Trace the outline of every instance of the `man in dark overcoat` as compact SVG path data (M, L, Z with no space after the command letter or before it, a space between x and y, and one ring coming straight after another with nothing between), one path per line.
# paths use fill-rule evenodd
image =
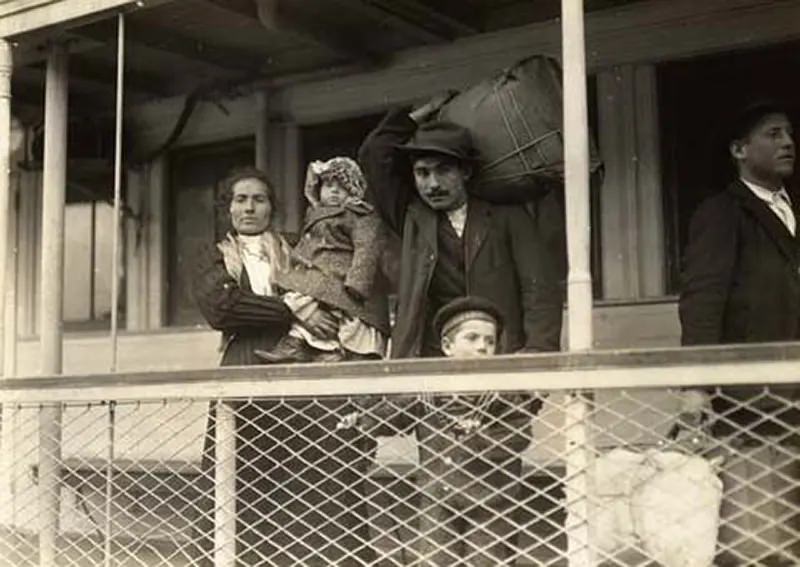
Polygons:
M392 333L391 358L441 355L439 340L431 325L436 311L455 298L469 295L487 298L497 305L505 321L498 353L550 351L559 350L562 312L562 293L551 261L545 257L547 252L536 232L533 220L522 207L492 204L468 195L468 184L475 165L476 154L470 134L466 129L448 122L427 119L438 109L442 101L436 101L410 113L405 110L391 111L366 139L359 152L359 159L367 179L370 199L388 225L402 239L396 320Z
M798 202L788 194L785 183L794 171L795 149L791 125L785 111L771 103L763 103L747 108L736 121L729 142L729 150L737 171L737 178L722 192L705 201L695 213L690 225L680 305L683 345L759 342L794 340L800 338L800 246L797 236Z
M785 184L794 172L795 152L792 127L786 110L772 102L761 102L748 107L733 120L728 139L728 149L738 177L723 191L702 203L691 220L679 308L683 345L690 345L800 340L800 242L797 223L800 216L797 198L790 195ZM764 533L748 534L754 517L740 512L741 502L730 504L728 498L741 499L748 489L741 485L753 473L746 464L758 462L759 456L777 450L783 455L797 454L796 426L800 423L795 392L775 389L766 397L761 387L721 388L713 394L711 401L714 412L713 432L740 454L746 455L745 466L723 474L726 494L723 500L720 539L727 551L724 564L796 565L800 555L789 559L786 554L799 553L796 544L786 548L787 552L763 558L764 542L776 549L788 541L773 540L771 534L780 533L788 524L799 530L798 519L761 521ZM755 489L748 493L756 499L748 504L775 509L798 505L796 491L770 497ZM765 462L754 466L778 467L777 463ZM781 465L783 471L794 470L791 466Z

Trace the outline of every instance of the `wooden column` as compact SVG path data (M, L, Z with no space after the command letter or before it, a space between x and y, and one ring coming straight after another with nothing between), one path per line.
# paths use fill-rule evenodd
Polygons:
M633 299L662 296L665 291L664 223L662 201L656 79L655 67L651 65L623 65L598 73L599 138L605 165L605 172L601 201L603 223L601 227L604 299Z
M9 239L9 221L12 194L11 189L10 161L11 147L11 75L13 67L11 46L7 41L0 39L0 360L4 359L5 336L6 332L5 309L6 269L11 245Z
M38 319L38 301L41 281L38 275L41 265L42 179L41 171L23 171L18 173L19 197L18 226L18 259L17 288L18 332L21 337L34 337L37 333Z
M6 287L11 282L4 276L12 270L7 270L11 257L10 250L13 245L9 237L11 233L9 224L12 199L10 163L11 145L11 74L13 66L11 47L7 41L0 39L0 357L3 361L3 377L8 378L5 366L12 355L8 350L7 338L15 339L7 325ZM0 476L0 493L4 496L14 495L12 490L14 467L12 458L13 450L13 427L11 417L13 413L13 405L7 403L2 406L0 417ZM0 511L0 525L12 527L14 502L5 501L4 509ZM10 320L14 318L12 304Z
M268 135L270 147L267 157L267 171L276 186L279 209L278 228L283 231L291 233L298 233L302 226L304 207L303 182L302 173L300 127L295 123L291 122L279 123L271 123Z
M17 172L10 172L10 196L8 214L8 227L6 245L4 284L5 288L4 292L3 369L3 378L11 378L17 375L17 350L18 332L17 309L17 293L18 249L19 240L18 227L18 176Z
M149 330L162 328L166 321L166 255L165 251L166 215L165 202L167 187L167 172L165 159L161 157L128 173L126 197L128 205L139 218L128 219L125 225L126 235L126 325L128 330Z
M255 154L254 159L255 167L270 174L269 167L269 160L270 142L269 135L270 131L269 122L269 94L267 90L262 90L255 93L256 101L255 146Z
M592 348L592 283L590 267L590 222L589 143L583 0L561 0L562 28L565 161L565 190L568 266L567 296L568 302L568 342L570 351L585 351ZM589 508L589 472L592 462L592 453L587 429L588 403L582 392L578 391L566 396L565 427L567 480L565 489L568 512L567 530L569 567L589 567L594 565L588 520Z
M67 158L68 68L68 52L63 44L55 44L50 47L47 65L45 96L45 123L43 180L42 249L40 332L41 342L41 373L47 376L60 374L62 370L62 331L64 251L64 222ZM58 524L60 506L59 473L61 458L61 407L55 404L42 407L40 411L39 438L39 559L41 567L50 567L56 564Z

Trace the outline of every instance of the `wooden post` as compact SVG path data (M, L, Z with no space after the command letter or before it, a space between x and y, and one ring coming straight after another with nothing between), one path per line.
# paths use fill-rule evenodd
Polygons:
M9 233L9 219L11 208L11 196L10 155L12 150L11 145L11 75L13 67L11 46L7 41L0 39L0 241L0 360L4 360L5 338L7 331L5 327L5 287L7 283L5 276L11 245L7 237Z
M5 277L11 270L6 269L11 257L10 227L9 223L12 199L10 167L11 141L11 74L13 66L11 47L7 41L0 39L0 357L3 361L3 377L10 377L5 370L8 359L12 357L5 338L13 338L11 330L7 328L6 317L9 308L6 302L6 287L9 283L9 278ZM0 513L0 526L12 528L14 502L12 489L14 466L12 458L13 436L12 414L14 409L12 404L3 404L0 425L0 472L2 473L0 495L11 496L12 502L6 501L6 505Z
M48 376L60 374L62 370L62 339L64 247L64 217L66 186L67 152L68 52L63 44L53 44L50 48L47 65L45 97L45 121L43 183L41 302L41 320L40 329L42 374ZM58 523L60 509L59 470L61 459L61 407L56 404L43 406L40 412L39 437L39 559L41 567L50 567L56 564Z
M565 161L565 177L568 262L568 334L570 351L584 351L592 348L592 283L590 267L590 234L589 149L583 0L561 0L562 25ZM593 460L587 428L588 405L581 391L568 395L565 419L567 481L565 491L569 515L567 525L569 567L590 567L594 564L588 520L589 506L589 469Z
M260 90L255 94L256 98L256 105L257 113L255 125L255 167L270 174L268 170L269 157L269 94L267 90Z
M220 400L216 404L215 443L215 457L214 470L215 474L214 505L215 510L214 519L214 567L235 567L236 563L236 448L235 413L230 403Z

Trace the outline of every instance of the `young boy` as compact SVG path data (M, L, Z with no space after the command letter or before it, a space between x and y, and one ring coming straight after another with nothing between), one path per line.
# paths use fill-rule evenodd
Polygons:
M388 435L413 428L418 441L420 467L414 478L422 498L412 524L416 531L404 552L413 556L409 564L427 566L443 566L462 565L494 567L512 562L518 528L514 519L521 482L521 453L531 442L531 418L541 406L541 400L526 394L487 392L473 395L458 394L434 396L427 394L407 398L400 397L362 407L362 414L349 414L339 425L339 429L357 426L373 435ZM444 356L462 359L486 357L495 354L503 323L499 309L490 301L480 297L468 296L455 299L444 305L436 314L433 322Z
M389 325L386 294L375 293L374 286L386 240L382 224L370 205L362 200L367 185L355 160L344 157L335 157L325 162L313 161L306 172L305 194L309 205L301 238L292 251L290 270L276 274L275 283L286 292L282 298L298 320L275 348L270 351L257 350L256 355L264 361L275 363L284 362L333 361L359 359L382 358L385 353ZM318 337L301 324L303 320L320 308L332 315L338 324L336 338Z
M418 533L411 545L411 551L422 565L449 566L455 564L493 567L511 562L517 529L513 518L520 488L521 474L521 453L531 442L531 418L542 402L527 395L486 392L474 395L422 396L419 404L416 434L419 442L420 468L416 481L422 497L419 513ZM493 303L483 298L467 296L453 300L441 308L434 318L434 327L441 340L441 351L450 358L476 358L494 355L503 322L501 314Z

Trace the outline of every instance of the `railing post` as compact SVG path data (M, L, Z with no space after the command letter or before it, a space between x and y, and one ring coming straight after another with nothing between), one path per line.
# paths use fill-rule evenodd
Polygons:
M565 190L568 260L568 334L570 351L584 351L592 348L592 282L590 264L590 237L589 148L583 0L561 0L564 95L565 181ZM567 479L565 489L569 516L567 526L569 567L592 567L595 563L590 541L589 512L589 472L592 465L592 449L587 431L588 402L581 392L568 395L565 422Z
M216 403L214 485L214 567L236 567L236 442L235 419L235 411L231 403L221 400Z
M45 99L45 119L43 189L41 303L41 369L43 375L56 375L62 373L62 334L65 196L66 192L67 150L68 54L64 44L53 44L50 48L47 65ZM41 567L51 567L56 563L58 526L60 508L59 471L61 459L61 407L57 404L50 404L43 407L40 414L39 435L39 559Z

